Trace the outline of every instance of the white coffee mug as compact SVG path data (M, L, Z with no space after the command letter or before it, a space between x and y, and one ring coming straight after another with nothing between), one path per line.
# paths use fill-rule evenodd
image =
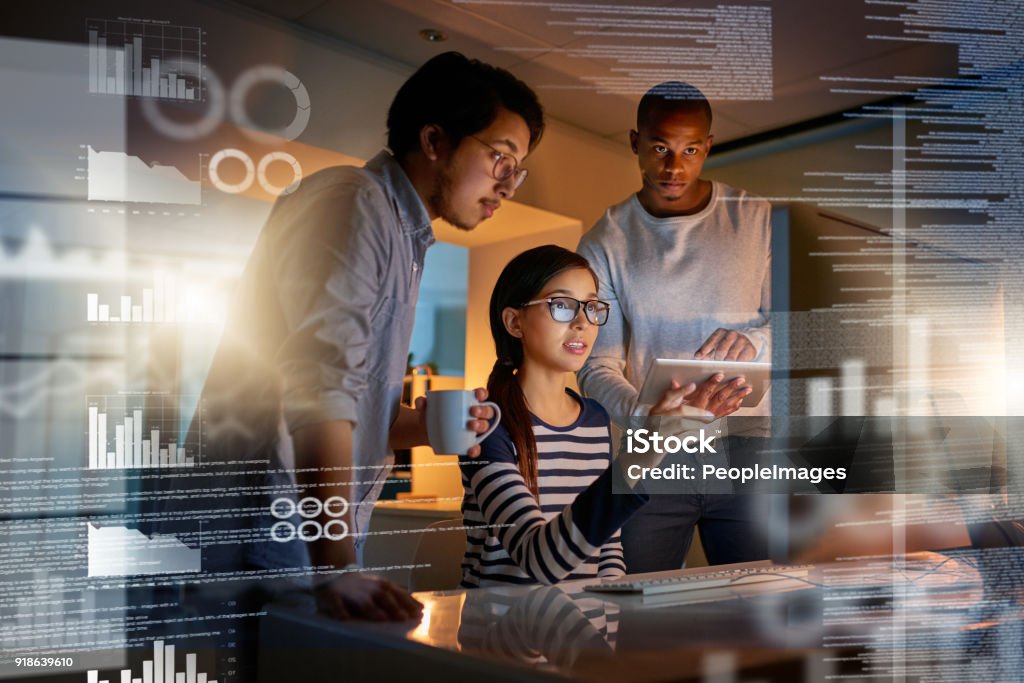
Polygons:
M427 422L428 440L435 453L442 454L464 455L472 447L479 444L496 429L500 422L501 416L501 409L493 402L478 402L475 397L475 392L467 390L434 390L426 392L427 404ZM467 427L467 422L473 419L469 412L471 407L478 406L491 406L495 413L491 427L484 433L479 435Z

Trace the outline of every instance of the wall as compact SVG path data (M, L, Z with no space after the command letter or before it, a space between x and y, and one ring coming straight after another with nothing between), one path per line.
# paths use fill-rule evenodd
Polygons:
M608 207L621 201L640 188L640 177L636 158L629 149L628 141L614 142L591 134L553 119L549 124L542 142L529 158L526 165L531 173L516 197L518 201L580 219L585 231L593 226Z
M719 180L762 196L774 203L793 201L809 202L834 200L838 196L851 196L853 192L841 186L848 185L840 177L812 175L823 172L850 174L880 172L891 168L892 151L883 147L892 144L892 131L888 121L854 120L784 137L738 150L712 155L705 164L703 177ZM836 207L837 212L880 226L891 224L892 210L875 210L852 206Z

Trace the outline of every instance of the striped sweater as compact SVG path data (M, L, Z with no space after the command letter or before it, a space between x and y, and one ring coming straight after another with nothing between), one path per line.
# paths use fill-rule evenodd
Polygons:
M622 575L626 572L618 530L648 499L644 493L613 494L609 416L598 403L567 390L582 406L577 420L567 427L554 427L531 415L538 452L539 501L532 495L519 471L513 441L502 425L484 441L479 459L462 458L460 462L464 491L462 510L467 532L467 546L463 564L463 588L508 583L529 584L534 583L553 584L561 580Z

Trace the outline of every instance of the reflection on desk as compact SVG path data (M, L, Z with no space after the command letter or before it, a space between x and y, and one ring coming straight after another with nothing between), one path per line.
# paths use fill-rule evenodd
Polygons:
M651 606L638 595L614 595L583 592L583 581L547 586L521 586L416 594L425 605L424 619L418 625L345 623L273 608L265 624L260 672L273 681L276 659L300 656L311 681L321 669L332 680L395 680L406 675L421 679L501 681L554 680L641 682L692 680L738 681L742 680L817 681L833 676L922 679L968 677L975 681L1018 680L1024 665L1024 565L1019 548L870 558L819 565L807 578L676 593Z
M569 595L560 587L538 586L524 595L515 590L470 591L466 596L461 612L457 640L460 649L559 670L572 670L582 654L592 659L603 660L613 651L618 627L618 607L586 594Z

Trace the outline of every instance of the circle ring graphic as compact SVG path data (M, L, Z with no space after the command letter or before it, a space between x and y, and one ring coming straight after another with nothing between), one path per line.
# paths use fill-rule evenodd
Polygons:
M331 496L324 501L324 510L327 515L334 518L339 518L345 515L349 509L349 503L343 496ZM330 508L333 503L341 504L341 511L333 512Z
M324 531L320 524L312 520L308 520L301 523L298 527L297 535L304 541L311 542L320 539L323 535ZM305 534L303 530L309 528L315 528L315 536L310 536Z
M270 532L271 539L280 543L285 543L293 540L296 536L296 529L294 525L289 522L281 521L276 523L271 527ZM285 538L278 535L278 529L288 529L288 534Z
M297 508L299 515L307 519L313 519L320 515L323 510L323 503L315 497L310 496L304 498L299 501ZM312 511L307 511L306 506L312 504Z
M310 98L307 90L301 81L293 74L280 66L272 65L260 65L247 70L233 83L229 105L231 117L240 127L243 134L257 142L272 144L279 138L294 140L304 131L308 124L310 116ZM254 123L246 111L245 100L250 88L261 82L279 83L290 91L295 101L296 111L292 121L284 127L269 129Z
M280 497L273 501L270 506L270 511L273 517L284 520L290 518L296 512L296 505L292 499L285 497ZM281 512L277 509L280 503L283 503L287 505L288 512Z
M333 519L326 523L323 528L323 536L329 540L336 541L343 540L348 534L348 526L343 520ZM332 525L338 525L341 527L341 531L333 536L330 530Z
M218 151L210 160L207 171L209 179L215 187L226 193L235 194L243 192L250 187L255 177L255 167L251 158L243 151L231 148ZM246 174L243 180L237 183L228 183L221 178L218 171L218 167L221 162L229 158L239 159L244 165L246 170Z
M285 195L289 194L298 188L302 179L302 169L297 159L287 152L279 151L264 155L257 166L257 179L259 183L267 193ZM287 186L278 186L271 183L267 177L267 167L275 161L281 161L290 165L293 172L293 179Z

